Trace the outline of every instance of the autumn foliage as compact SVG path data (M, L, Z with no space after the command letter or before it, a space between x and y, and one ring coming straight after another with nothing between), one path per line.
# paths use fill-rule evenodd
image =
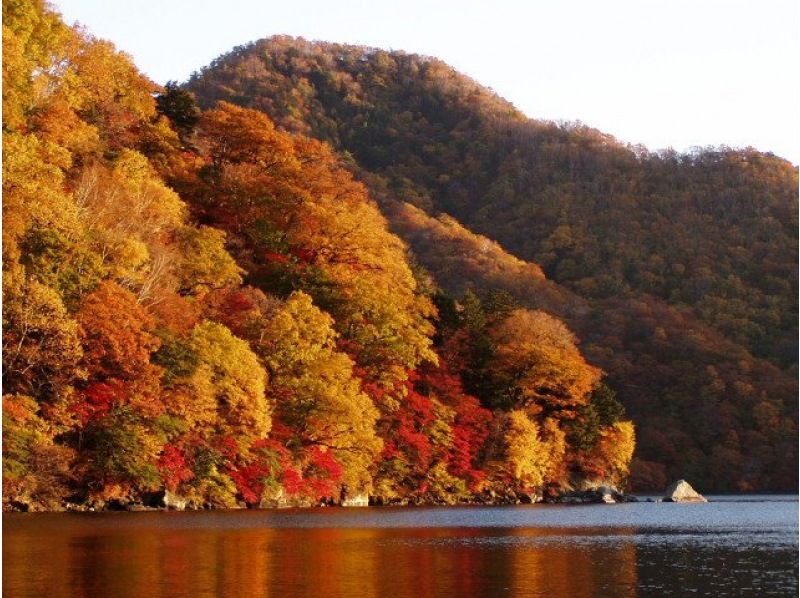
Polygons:
M6 509L118 508L135 503L158 504L170 495L197 509L338 503L365 494L380 502L453 502L519 493L530 496L587 479L625 484L635 445L633 427L567 325L543 309L567 296L546 281L540 268L509 260L513 270L538 282L508 287L513 291L550 289L539 310L506 294L449 293L417 264L407 245L394 232L352 164L324 142L280 128L263 112L222 101L199 111L191 93L173 84L160 89L110 44L68 27L43 1L4 2L3 123L3 504ZM765 434L781 417L767 397L753 406ZM475 252L483 242L442 218L456 244ZM500 246L485 246L493 259L504 260Z
M186 86L207 109L224 100L265 113L281 128L325 141L341 153L381 207L393 231L411 246L418 269L455 300L471 292L485 299L496 290L511 296L519 307L558 317L582 340L581 350L589 364L602 368L636 425L638 440L631 481L642 489L657 489L683 476L709 491L797 489L798 168L785 159L750 148L706 147L683 153L632 146L578 122L531 120L494 92L433 57L277 35L234 48L191 77ZM498 396L481 369L460 370L472 394ZM491 347L471 332L473 359ZM507 400L526 397L519 387Z

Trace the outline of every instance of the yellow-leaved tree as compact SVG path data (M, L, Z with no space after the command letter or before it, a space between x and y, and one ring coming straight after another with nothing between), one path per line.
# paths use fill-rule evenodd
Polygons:
M562 419L574 418L576 408L586 403L589 394L599 383L601 371L587 363L579 351L575 337L561 321L541 311L517 309L489 332L495 348L494 353L488 364L488 370L494 378L498 391L498 406L523 408L533 415L541 417L552 416Z
M264 341L256 347L271 375L271 389L276 399L276 417L291 430L287 443L298 447L318 447L330 452L342 466L342 482L346 493L362 493L371 489L370 465L383 446L374 429L378 414L369 397L361 391L359 379L353 375L353 361L345 354L337 350L332 318L313 305L311 297L300 291L294 293L268 319L263 329Z
M553 419L547 419L541 427L526 414L523 410L512 410L507 416L505 427L505 466L512 479L525 490L539 490L560 471L566 448L564 434Z
M627 481L630 465L635 448L635 436L634 425L630 420L616 422L600 431L600 438L597 449L607 468L607 474L613 483L622 485Z
M271 427L272 406L266 395L266 373L246 341L236 337L224 325L208 321L204 321L197 325L188 338L188 348L195 354L196 368L189 382L191 390L183 396L186 404L176 407L176 412L191 421L213 425L217 434L234 438L241 448L245 448L254 440L266 437Z

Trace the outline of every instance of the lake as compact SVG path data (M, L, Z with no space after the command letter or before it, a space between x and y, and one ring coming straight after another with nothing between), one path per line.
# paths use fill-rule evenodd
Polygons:
M496 507L326 508L306 510L113 513L3 514L3 595L10 597L191 597L214 596L287 597L291 596L421 598L429 596L572 596L796 596L798 591L798 496L714 497L706 504L638 503L613 505L536 505Z

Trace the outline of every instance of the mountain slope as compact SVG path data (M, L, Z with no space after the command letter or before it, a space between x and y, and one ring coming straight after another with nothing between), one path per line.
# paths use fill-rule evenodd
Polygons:
M286 130L309 134L334 144L376 193L409 202L432 217L443 211L522 259L540 263L546 275L589 303L590 312L567 316L631 410L642 438L638 472L643 481L693 473L708 489L795 487L797 308L797 168L777 157L748 150L710 149L687 155L628 147L592 128L528 120L509 103L437 60L402 53L278 37L237 48L194 76L187 85L206 108L222 99L264 111ZM392 224L444 287L458 294L463 286L451 284L464 262L443 261L427 235L408 225L410 210L381 202ZM476 283L504 289L483 263L474 265L481 274L468 274ZM534 288L535 266L507 274ZM457 221L427 222L428 231L456 230ZM680 447L667 451L659 435L679 439Z

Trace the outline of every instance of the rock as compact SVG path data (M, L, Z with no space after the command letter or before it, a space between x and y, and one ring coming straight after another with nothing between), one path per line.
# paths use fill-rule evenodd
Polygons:
M128 510L130 502L127 498L114 498L107 501L104 506L105 510L114 511L124 511Z
M609 486L601 486L593 491L599 498L598 502L609 504L613 504L617 502L616 498L621 495L616 489Z
M24 500L13 500L8 503L9 510L13 512L28 512L30 509L30 503Z
M141 505L150 509L186 510L188 503L187 499L168 490L162 490L160 491L144 493L142 497Z
M342 500L341 505L345 507L364 507L369 506L369 496L366 494L357 494L355 495L346 497Z
M694 490L689 483L684 480L679 480L674 483L665 491L664 502L708 502L705 498Z
M617 498L617 502L631 503L635 503L640 502L639 498L633 495L619 494Z
M609 504L633 502L638 502L638 498L634 496L621 493L614 486L602 485L601 486L589 487L584 486L582 489L577 489L546 501L567 504Z
M163 506L168 509L173 510L185 510L187 505L187 499L167 490L165 490L163 498Z
M307 508L316 506L310 499L290 496L285 495L282 489L277 492L269 496L262 497L258 505L259 509L277 509L300 508ZM237 505L233 508L246 508L246 504L242 503L242 506Z

